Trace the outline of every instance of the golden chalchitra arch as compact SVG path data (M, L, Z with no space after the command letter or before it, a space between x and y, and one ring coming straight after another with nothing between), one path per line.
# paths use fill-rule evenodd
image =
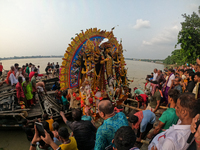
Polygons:
M101 30L96 28L92 28L75 35L77 36L72 40L67 49L63 59L62 64L59 75L60 83L61 90L72 89L73 96L77 97L77 100L81 100L81 106L89 106L93 108L96 107L98 101L107 96L107 97L114 102L119 98L119 95L115 96L117 89L123 86L128 86L128 82L126 77L127 71L125 68L125 63L123 54L122 43L117 41L117 38L113 34L113 30L109 31Z

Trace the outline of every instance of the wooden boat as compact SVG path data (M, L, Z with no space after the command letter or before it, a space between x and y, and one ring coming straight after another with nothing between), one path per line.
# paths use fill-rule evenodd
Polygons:
M15 102L16 100L16 94L15 87L10 86L6 84L0 87L0 127L10 127L12 128L17 127L21 127L22 125L22 119L26 118L32 122L37 118L42 118L43 113L47 111L49 115L52 115L54 120L60 119L61 118L59 112L62 108L61 106L56 103L55 96L55 91L50 91L51 88L55 82L59 80L58 77L54 77L56 78L45 79L47 78L43 78L39 81L42 81L46 83L45 86L48 91L47 90L47 95L41 94L37 94L38 99L38 103L30 108L26 109L28 108L23 109L19 106L17 106ZM65 112L67 116L68 115L72 112L69 111Z

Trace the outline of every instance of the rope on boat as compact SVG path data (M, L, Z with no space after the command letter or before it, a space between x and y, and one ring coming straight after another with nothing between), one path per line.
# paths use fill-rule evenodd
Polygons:
M52 116L53 114L52 110L53 110L59 114L59 113L62 108L55 102L56 101L52 99L49 95L46 95L43 97L44 101L44 108L47 114Z

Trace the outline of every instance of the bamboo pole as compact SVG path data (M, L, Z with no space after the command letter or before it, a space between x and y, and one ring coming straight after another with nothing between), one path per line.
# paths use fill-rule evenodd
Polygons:
M139 111L143 111L143 109L141 109L131 106L123 104L121 104L122 106L126 107ZM159 112L155 112L155 114L163 114Z
M145 140L141 140L141 143L146 144L150 145L149 144L149 141Z
M126 99L130 101L137 102L138 104L138 101L134 99L128 98ZM168 109L168 107L163 106L159 106L159 108L166 109Z

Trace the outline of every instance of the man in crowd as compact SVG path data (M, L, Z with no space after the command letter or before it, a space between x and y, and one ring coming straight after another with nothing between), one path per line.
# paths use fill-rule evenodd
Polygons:
M56 72L59 76L59 66L58 61L55 66L56 70Z
M154 114L158 109L160 104L161 98L161 94L160 94L158 86L157 85L156 90L153 96L151 97L150 102L147 107L146 110L149 110L153 112Z
M194 78L195 74L194 72L190 72L189 74L188 83L186 87L185 92L191 92L191 94L195 86Z
M38 73L38 69L36 68L34 68L34 71L30 72L29 76L30 82L35 73ZM43 74L38 74L39 77L43 76Z
M30 62L29 64L26 68L26 72L29 77L30 71L30 69L32 65Z
M31 68L31 72L34 71L35 67L36 68L34 64L33 64Z
M174 70L173 69L169 69L168 72L168 76L169 76L167 80L164 85L163 89L162 90L163 94L163 98L164 98L166 104L168 104L168 93L169 89L172 89L174 80L175 79Z
M158 77L158 71L156 67L154 70L153 77L152 81L156 81L157 75Z
M151 87L151 83L150 83L148 78L146 78L145 88L144 86L145 91L144 91L146 95L150 95L151 91L150 92Z
M195 74L194 81L196 82L196 86L194 87L193 92L195 94L195 98L198 99L200 98L200 86L199 88L200 80L200 72L198 72Z
M116 131L122 126L128 126L128 122L126 117L124 113L121 112L117 113L114 112L114 108L111 101L109 100L103 100L99 102L98 107L99 114L102 119L104 119L104 121L102 125L98 128L96 135L96 139L95 146L94 150L105 150L105 148L111 144L112 140L114 137Z
M20 64L16 63L15 62L14 67L15 75L17 73L19 65Z
M182 88L180 84L181 78L180 77L176 77L174 81L174 89L178 90L181 94L182 92Z
M36 87L39 92L41 93L45 92L43 93L47 94L47 91L45 87L45 83L43 82L38 82L37 84L36 82Z
M184 93L180 95L177 101L176 108L176 114L179 118L180 120L177 124L172 126L167 130L166 131L159 134L153 139L151 143L148 147L148 150L157 150L155 149L162 150L167 150L165 149L172 150L176 150L180 149L180 150L184 149L184 150L188 148L189 147L189 143L188 145L187 140L191 132L190 130L190 126L192 122L192 119L197 115L195 114L199 113L200 107L199 102L195 100L195 96L191 93Z
M136 99L136 96L142 94L144 94L144 92L136 87L134 89L134 99Z
M14 66L11 66L11 70L8 72L7 77L5 81L8 85L9 84L14 85L18 83L18 81L15 76L15 72L14 69L15 71Z
M0 62L0 77L2 74L3 69L4 71L3 67L2 62Z
M154 95L156 86L158 86L157 78L158 76L158 72L156 68L154 69L153 78L151 82L153 82L151 84L152 88L151 92L152 96Z
M66 124L72 131L75 138L77 142L78 148L80 150L92 150L94 148L95 140L95 135L96 129L90 121L81 120L82 115L82 111L79 109L73 109L72 112L72 117L74 121L75 122L68 121L66 117L65 116L64 112L61 111L60 114L63 120Z
M162 86L166 81L162 73L162 70L158 70L158 74L156 79L159 89L162 89Z
M191 126L191 133L196 133L194 134L195 140L195 144L196 144L193 149L198 150L200 150L200 126L198 126L198 129L196 125L196 124L200 117L200 114L198 114L194 117L196 118L193 118Z
M145 94L140 94L140 95L136 97L137 102L138 100L138 104L137 108L140 108L142 105L144 110L145 110L148 104L148 96Z
M170 105L170 109L169 107L166 111L164 111L162 115L159 119L159 123L158 124L153 131L149 134L148 135L147 137L150 139L159 133L164 131L168 129L169 129L170 125L171 127L172 125L177 123L178 119L178 118L175 111L176 103L179 96L179 91L175 89L170 89L168 93L168 101Z
M155 114L149 110L143 110L145 111L140 111L134 114L135 115L131 114L130 114L128 119L131 124L132 122L132 130L137 129L137 141L140 142L142 138L143 139L144 139L148 133L153 127L154 121L155 123L156 118Z
M115 134L113 141L113 142L115 145L115 147L113 147L113 150L140 150L136 147L134 147L135 141L136 143L136 138L135 133L130 126L123 126L119 128Z
M69 137L69 133L67 129L68 128L62 127L58 130L59 138L59 139L63 144L59 145L61 146L55 145L57 144L53 142L53 135L51 131L48 131L48 133L45 129L45 137L41 136L39 136L39 134L36 128L36 125L35 128L35 134L31 143L30 149L28 150L33 150L46 149L48 150L52 148L54 150L78 150L76 141L74 137ZM43 147L42 148L35 144L40 141L41 141L41 140L45 142ZM51 146L51 148L48 147Z
M49 79L49 71L51 68L50 63L48 63L47 67L45 69L46 74Z

